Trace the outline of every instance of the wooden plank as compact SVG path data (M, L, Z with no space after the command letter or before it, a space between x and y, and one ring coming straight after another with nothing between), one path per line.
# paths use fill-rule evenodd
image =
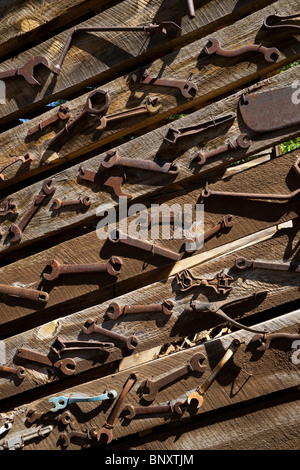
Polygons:
M249 344L254 333L239 331L214 340L208 341L203 344L139 366L134 369L139 375L138 379L123 404L132 403L137 406L141 399L141 394L145 392L143 381L152 376L159 377L181 366L195 353L202 352L205 356L206 371L202 375L192 374L179 381L174 382L164 389L159 391L154 403L159 404L181 400L185 400L190 393L206 379L234 338L239 338L243 342L231 361L223 369L211 386L198 413L200 415L212 410L221 410L225 407L295 387L299 384L299 366L292 362L294 350L291 346L290 341L279 341L262 354L257 352L255 343ZM104 424L112 410L113 405L109 403L99 406L89 403L81 403L69 408L72 414L72 430L82 431L93 428L100 429ZM64 395L83 395L90 396L98 394L103 389L107 387L113 387L119 395L132 370L126 370L106 377L94 380L74 387L64 389ZM143 419L129 420L122 416L117 419L113 431L113 440L118 439L123 436L128 436L162 424L166 422L165 416L154 416ZM28 408L36 409L40 413L48 410L50 406L48 400L54 393L50 393L37 400L27 402L14 409L5 409L6 416L14 417L14 428L10 435L12 437L24 429L24 422ZM298 328L299 316L299 309L291 313L256 325L269 331L295 333ZM28 443L27 450L58 449L60 432L59 427L54 427L52 433L40 441ZM181 422L190 421L191 410L181 417ZM73 441L67 449L81 449ZM97 442L91 442L91 446L96 446ZM2 406L1 412L5 411Z
M130 0L126 0L80 24L80 27L110 26L117 25L146 25L152 23L159 23L166 20L174 22L182 27L182 35L177 38L163 38L159 35L147 36L144 32L138 33L119 32L107 33L90 33L78 35L74 38L73 43L65 59L60 76L52 74L47 68L43 67L36 71L36 77L42 85L38 87L31 86L22 78L18 77L8 81L6 85L6 104L2 105L0 111L0 125L4 124L16 118L24 118L29 114L40 109L41 106L59 99L68 99L75 93L82 93L83 88L87 86L98 86L130 71L134 68L161 57L170 51L178 48L206 34L211 33L220 21L233 22L251 10L253 2L243 2L244 7L235 10L236 0L226 0L224 6L213 0L197 9L197 19L191 21L186 14L186 4L177 3L172 0L156 0L152 1L144 0L137 3ZM53 66L57 63L64 46L73 28L63 32L32 48L21 53L18 57L5 61L2 65L1 70L12 69L26 63L34 56L46 56ZM270 0L261 1L253 3L263 5L270 5ZM175 55L181 55L181 51L176 50ZM166 57L167 64L170 59Z
M214 302L224 298L215 293L213 289L200 287L181 293L173 276L142 288L130 291L114 297L113 301L123 305L160 303L169 298L175 302L174 313L169 317L163 314L138 314L113 320L109 319L107 315L111 299L75 313L61 310L58 318L48 321L45 313L41 314L39 326L4 340L7 364L23 364L27 369L27 379L20 383L9 381L4 377L0 379L1 398L12 397L21 392L35 389L42 385L57 382L64 378L63 387L67 379L60 374L49 374L49 368L19 359L15 355L16 349L22 345L43 353L48 352L56 337L60 335L67 340L108 340L100 334L87 335L83 333L82 327L89 318L95 319L102 327L127 336L135 335L138 340L138 345L132 352L120 344L110 352L91 353L83 352L71 354L77 362L75 373L79 378L83 371L99 370L101 365L125 359L125 366L122 360L122 369L134 361L134 357L159 345L175 344L187 336L192 340L200 332L203 337L216 334L219 330L214 333L208 333L211 329L224 324L223 320L211 314L205 313L189 313L185 311L192 298L205 302ZM240 256L258 259L271 260L293 259L294 255L291 245L289 254L286 249L288 240L294 247L299 239L299 230L285 229L282 234L244 248L193 268L192 274L211 280L221 269L233 277L232 290L227 298L229 299L261 292L258 296L224 309L231 318L248 325L256 323L261 314L275 307L279 307L299 299L299 273L259 270L239 271L235 266L235 259ZM149 354L152 358L157 351Z
M7 55L12 53L16 54L21 48L32 46L34 42L44 40L49 34L49 30L53 34L61 28L84 16L98 13L114 2L110 0L67 0L62 3L57 1L45 2L41 2L37 0L30 1L16 0L12 0L8 2L2 2L1 9L2 19L0 27L0 55L2 58Z
M214 201L205 202L205 229L215 226L226 212L234 216L234 225L231 230L224 232L218 237L213 237L205 243L204 248L188 256L181 252L184 239L174 239L164 240L162 230L159 235L160 240L154 240L156 244L182 254L181 260L175 264L161 257L154 257L150 254L129 250L115 245L105 239L100 240L97 235L97 231L58 244L1 268L1 276L7 284L14 284L35 289L42 289L50 294L48 304L42 306L10 298L3 302L1 320L2 325L17 321L18 329L22 324L21 318L26 317L26 326L30 317L35 322L36 312L43 312L44 318L48 309L50 315L55 314L55 310L59 305L74 309L94 304L132 289L132 285L139 286L148 284L157 280L157 275L161 279L167 278L175 270L182 270L226 253L235 248L241 248L246 242L243 238L251 236L250 243L258 241L266 235L262 233L265 229L267 238L274 235L278 225L298 216L297 201L286 203L253 202L249 200L240 205L240 201L228 201L225 206ZM282 157L277 157L267 162L231 176L229 181L221 180L213 186L225 189L229 186L231 190L251 190L254 184L272 194L275 186L278 192L286 193L298 186L297 174L290 169L295 160L295 151ZM75 264L90 263L108 260L113 255L121 257L123 261L123 267L117 279L103 275L98 277L79 275L75 280L64 276L53 283L45 281L42 276L48 260L55 259L62 263ZM190 204L193 211L193 220L195 220L195 208L199 201L199 188L179 194L170 194L167 200L160 200L160 204L167 203L169 208L178 203L183 209L185 204ZM129 224L135 219L135 213L128 218ZM153 200L150 204L155 204L158 200Z
M192 146L198 145L199 141L189 139L188 143L184 142L175 147L162 143L163 137L170 126L165 126L124 144L117 149L120 156L134 156L138 155L140 159L163 162L174 161L180 166L179 174L166 179L165 175L154 173L144 175L143 170L127 170L127 181L123 186L123 191L132 196L131 203L162 188L170 188L172 183L176 190L184 185L186 181L189 187L193 183L192 176L198 187L206 181L211 181L210 172L217 169L221 172L225 164L252 155L277 143L291 139L297 135L298 130L294 128L285 129L281 131L268 134L264 138L250 135L253 142L246 152L235 151L233 159L229 161L231 152L225 154L214 162L208 162L195 172L190 158L196 153ZM88 211L75 211L64 212L63 217L53 217L51 201L45 204L34 217L34 223L29 224L20 243L11 245L6 236L2 237L0 249L2 253L12 251L75 226L79 224L87 223L94 219L98 211L111 209L118 206L118 199L112 200L111 190L88 182L83 183L78 177L79 164L53 175L53 184L56 188L55 198L77 199L79 194L84 193L91 198L92 204ZM223 115L236 110L240 92L181 119L176 124L177 128L194 124L200 121L210 120L212 115L217 116ZM19 217L27 211L33 197L40 191L42 183L38 182L10 195L19 209ZM228 131L215 137L215 131L205 133L205 139L214 138L205 148L210 149L222 142L224 138L232 138L241 132L247 131L243 123L236 119ZM293 81L297 77L298 66L288 72L282 74L263 83L270 86L283 86ZM107 155L101 154L84 162L84 168L95 171L99 171L100 163ZM2 227L5 234L10 225L10 221L4 220ZM285 187L279 183L278 190ZM271 184L272 192L275 184Z
M199 87L195 99L186 101L176 89L157 87L152 88L130 83L131 72L106 84L101 83L101 88L110 93L111 101L108 114L112 114L139 106L143 103L148 92L153 96L159 96L161 107L160 113L150 116L140 116L109 124L103 131L97 130L98 120L90 120L91 127L58 143L57 147L48 148L49 141L65 123L51 127L39 134L27 137L27 130L56 113L58 108L46 112L17 127L2 133L2 150L0 158L0 165L3 165L14 157L29 151L35 155L34 161L27 165L15 165L5 171L5 180L2 184L2 190L25 179L71 161L83 155L88 156L89 152L95 152L100 149L105 150L106 146L121 145L123 136L131 136L144 131L150 126L165 125L167 117L178 113L185 113L204 106L217 97L260 79L274 69L280 68L288 61L294 60L300 52L299 45L281 42L280 46L281 54L276 64L269 64L259 55L244 62L235 61L230 68L230 75L227 67L220 67L218 58L199 58L199 53L207 42L210 35L155 61L147 68L153 76L160 75L164 69L163 77L186 80L192 72L194 81ZM250 43L254 41L257 29L265 16L271 12L267 8L259 12L245 18L230 26L215 32L220 40L232 48L238 43ZM68 105L72 119L81 113L89 92L69 102ZM202 119L203 115L199 111L195 119ZM295 12L296 4L290 4L291 11ZM239 37L241 29L245 34L244 38ZM207 111L213 113L218 110L211 108ZM192 172L198 172L195 164ZM251 154L252 147L246 152ZM287 2L282 0L282 7ZM184 125L181 120L177 125ZM240 150L237 156L242 155Z

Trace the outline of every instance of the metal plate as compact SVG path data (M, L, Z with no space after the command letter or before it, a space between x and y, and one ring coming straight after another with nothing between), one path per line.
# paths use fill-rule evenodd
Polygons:
M291 86L282 88L276 89L265 92L249 94L242 97L239 103L239 108L243 121L248 128L258 133L263 133L277 130L296 125L300 123L300 105L299 91Z

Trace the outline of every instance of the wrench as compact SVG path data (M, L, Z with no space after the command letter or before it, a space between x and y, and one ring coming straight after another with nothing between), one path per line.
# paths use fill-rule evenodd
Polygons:
M71 421L71 414L67 411L63 412L63 413L56 416L54 416L50 413L46 412L47 413L39 413L35 410L34 409L30 409L27 414L26 421L31 424L36 422L37 421L56 421L65 425L69 424Z
M262 269L275 270L295 272L300 272L300 263L295 261L287 262L266 262L254 260L248 260L242 257L236 258L235 264L238 269L242 269L251 268L253 269L258 268Z
M34 134L45 129L47 127L55 123L60 120L65 120L69 119L70 115L68 112L68 107L65 105L61 105L58 110L54 115L32 127L32 128L28 129L27 134L29 136Z
M51 269L50 273L43 273L43 276L46 280L51 281L58 279L59 276L63 274L85 273L98 272L106 272L112 276L116 276L120 274L120 271L123 263L121 259L117 257L112 257L105 263L77 264L72 265L68 264L61 264L56 260L52 260L48 261L46 267Z
M85 334L99 333L110 338L115 339L118 341L124 342L129 350L133 350L137 347L138 343L138 340L136 336L132 335L128 337L116 333L110 330L105 329L97 325L97 324L96 320L91 319L87 319L87 320L83 326L82 329Z
M272 194L250 193L229 192L221 191L214 191L208 189L208 184L206 184L205 188L202 190L201 195L204 199L211 196L224 197L234 197L243 199L247 199L278 200L289 200L295 197L300 193L300 189L296 190L291 193L286 195L280 194Z
M24 288L16 286L12 286L1 284L0 285L0 294L16 297L29 300L43 303L47 303L50 295L42 290L37 290Z
M87 397L72 397L74 396L66 397L62 396L56 397L52 397L48 400L50 404L52 402L55 406L49 410L52 412L55 412L61 409L63 409L69 404L80 402L89 402L102 401L110 399L115 399L117 396L117 392L114 390L110 390L99 396Z
M42 204L44 200L48 195L52 195L56 189L53 185L51 188L52 179L48 179L43 182L42 188L40 192L36 197L34 202L32 206L29 210L25 215L18 225L17 224L13 224L10 226L8 231L14 235L11 240L11 244L17 242L21 240L23 233L27 225Z
M101 165L106 169L112 168L116 166L123 166L129 168L133 168L162 173L165 173L173 175L177 175L180 171L180 167L175 163L165 163L161 165L153 161L133 159L124 157L120 157L116 150L111 150L107 152L107 158L102 161Z
M279 50L274 47L269 48L261 45L262 44L253 44L241 47L237 49L233 50L226 50L221 47L219 41L215 38L211 38L208 42L212 44L208 47L204 47L203 52L209 55L215 54L224 57L236 57L249 52L258 52L264 55L264 59L268 62L275 62L278 58L280 54Z
M169 413L174 413L179 416L183 416L184 411L181 406L185 405L183 401L179 401L173 404L169 403L165 405L161 405L139 406L135 406L132 404L127 405L123 408L122 413L128 419L132 419L136 417L136 415L162 414Z
M195 251L200 248L202 248L203 242L214 235L218 234L221 230L223 230L227 228L231 228L234 224L232 215L230 214L226 214L228 215L223 216L222 221L221 221L214 227L213 227L202 234L199 235L193 239L186 239L185 242L185 252L190 253L194 252Z
M2 365L0 365L0 372L4 372L6 373L16 375L21 381L25 376L25 371L24 367L18 366L20 367L10 367Z
M16 356L23 358L23 359L35 362L52 367L59 369L63 374L67 375L71 375L75 373L76 362L71 358L59 359L55 358L51 359L50 357L36 351L25 348L17 348L16 352Z
M169 299L164 301L160 304L140 305L121 306L119 303L115 302L109 304L108 309L112 309L112 312L107 313L107 316L111 319L116 319L123 315L123 316L134 313L147 313L162 312L168 316L172 315L173 308L176 304L171 300Z
M53 200L54 205L53 209L56 210L58 210L65 207L75 205L82 205L86 207L89 207L91 204L90 198L87 196L83 196L85 197L80 198L77 200L63 200L57 199Z
M113 122L134 116L146 114L154 115L158 113L161 108L161 104L157 105L155 104L159 101L157 97L152 98L148 97L147 98L144 105L131 109L111 115L104 116L100 118L100 126L97 126L97 130L102 130L106 128L109 122Z
M74 340L66 341L63 337L59 335L52 344L50 348L51 352L55 354L57 357L61 357L61 354L71 351L77 351L79 350L90 351L110 349L114 347L114 343L104 342L98 342L80 341Z
M261 345L255 349L262 351L269 349L271 341L275 339L286 339L291 341L294 340L299 340L300 338L300 334L277 333L276 333L267 333L263 334L258 334L254 335L250 342L253 342L258 341Z
M72 438L75 437L90 441L95 438L96 438L97 433L97 429L96 428L92 428L92 429L86 432L72 431L60 433L60 439L62 442L62 446L67 448L70 444Z
M51 426L41 427L40 428L33 430L25 430L22 434L15 437L13 437L9 439L2 444L0 446L4 449L13 450L20 449L24 446L26 441L33 439L33 438L42 436L43 437L52 432L53 428L53 426L49 425Z
M187 399L188 404L194 401L197 403L197 409L201 407L203 403L203 397L223 367L229 360L233 355L240 345L242 343L238 339L234 339L224 355L217 365L213 370L209 376L204 382L204 383L188 396L188 401Z
M36 85L41 85L41 83L36 80L33 75L34 73L34 68L38 65L43 65L51 71L52 71L52 67L49 61L46 57L42 56L35 56L24 65L18 68L11 69L6 71L0 72L0 80L5 80L5 79L17 76L22 76L29 84Z
M204 354L200 353L196 353L184 366L178 368L159 379L154 380L149 378L146 379L141 386L144 386L148 388L149 392L148 394L143 394L142 397L146 402L152 402L155 398L160 389L167 386L171 383L190 373L195 372L203 373L207 368L201 364L205 358Z
M224 294L232 290L232 286L229 284L234 281L234 278L223 271L217 273L214 278L210 279L205 279L197 278L192 274L190 270L186 269L181 274L177 273L176 278L177 283L180 287L180 291L184 292L196 286L204 286L213 288L217 294Z
M118 399L107 421L102 428L98 430L97 436L97 440L100 441L102 437L106 437L107 444L111 443L113 436L113 429L115 422L125 398L139 377L139 374L135 372L131 372L129 377L124 385L123 390Z
M122 191L122 187L123 183L126 179L126 174L122 169L121 174L115 175L110 175L108 176L99 171L96 172L91 170L85 169L80 165L79 170L78 178L87 181L100 184L101 185L107 186L113 189L115 195L119 197L125 197L131 200L132 196L127 194Z
M5 203L4 209L0 210L0 216L4 216L11 213L13 214L17 214L17 206L12 202L13 200L13 198L8 198L8 199Z
M204 164L207 160L207 159L221 154L229 150L236 150L240 148L244 149L249 148L252 142L251 140L247 141L245 141L245 139L247 137L247 133L242 133L235 139L234 143L230 141L222 146L221 146L214 150L209 151L206 153L198 152L193 158L193 160L197 160L198 165L199 164Z
M3 172L4 170L12 165L18 161L20 161L23 163L27 163L34 160L34 156L32 153L28 152L27 153L21 156L19 156L15 158L1 167L0 170L0 180L4 181L5 179Z
M146 85L150 85L150 86L154 85L166 87L177 88L179 89L183 97L187 99L192 99L193 95L190 93L191 91L195 92L199 89L196 84L188 80L184 81L172 80L155 78L150 76L148 70L144 69L137 73L133 74L131 78L135 84L136 83Z

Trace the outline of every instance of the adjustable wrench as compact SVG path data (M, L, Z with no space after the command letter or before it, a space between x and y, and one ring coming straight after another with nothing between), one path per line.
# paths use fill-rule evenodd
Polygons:
M22 76L29 84L36 85L41 85L41 83L36 80L33 75L34 73L34 68L38 65L43 65L51 71L52 71L52 67L49 61L46 57L42 56L35 56L24 65L20 67L6 71L0 72L0 80L5 80L5 79L17 76Z
M40 428L33 430L25 430L22 434L15 437L13 437L7 440L2 444L0 446L4 449L13 450L20 449L24 446L27 441L33 439L33 438L42 436L43 437L52 432L53 428L53 426L49 425L51 426L41 427Z
M27 225L42 204L44 200L48 195L52 195L56 189L53 185L51 188L52 179L48 179L43 182L42 188L40 192L36 197L34 202L32 206L29 210L25 215L19 224L12 224L9 228L9 233L13 233L14 237L10 240L12 244L21 240L23 233Z
M232 286L229 284L234 281L233 277L223 271L218 272L213 279L205 279L197 278L187 269L182 272L181 274L177 273L176 278L177 283L180 287L180 291L184 292L196 286L203 286L210 287L214 289L216 293L220 294L224 294L232 290Z
M184 98L188 99L192 99L193 95L189 92L195 92L199 89L196 84L188 80L184 81L172 80L155 78L150 76L148 70L145 69L140 72L133 74L131 78L133 82L144 85L148 85L152 86L154 85L173 88L178 88Z
M50 273L43 273L43 276L46 280L51 281L58 279L59 275L66 274L100 272L106 272L112 276L117 276L120 272L123 263L121 259L117 257L111 257L107 262L86 264L76 264L72 265L68 264L61 264L56 260L48 260L46 267L51 269Z
M110 330L105 329L97 325L96 321L92 319L87 319L85 323L82 328L83 332L86 334L98 333L113 339L115 339L118 341L125 342L126 345L129 350L133 350L137 347L138 343L138 340L136 336L132 335L128 337L116 333Z
M49 410L52 412L55 412L61 409L63 409L69 404L81 402L95 402L102 401L110 399L115 399L117 396L117 392L114 390L110 390L99 396L85 397L74 397L72 396L68 397L62 396L56 397L52 397L48 400L50 404L52 402L55 406Z
M160 389L167 386L171 383L190 373L195 372L203 373L207 368L201 364L205 358L204 354L200 353L196 353L185 365L174 370L170 372L162 378L154 380L149 378L140 386L144 386L148 388L149 392L148 394L143 394L142 397L146 402L152 402L155 398Z
M209 55L215 54L224 57L236 57L248 52L258 52L264 55L265 60L268 62L275 62L278 58L280 54L279 50L274 47L269 48L258 44L253 44L241 47L237 49L233 50L224 50L220 45L219 41L215 38L211 38L208 42L212 44L208 47L204 47L203 52Z

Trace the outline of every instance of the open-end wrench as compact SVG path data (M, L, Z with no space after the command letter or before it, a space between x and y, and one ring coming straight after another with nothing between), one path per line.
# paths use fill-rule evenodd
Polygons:
M214 38L209 39L210 46L205 46L202 51L209 55L215 54L224 57L236 57L244 54L250 52L258 52L264 55L264 59L268 62L275 62L278 58L280 54L279 50L274 47L269 48L261 45L262 44L252 44L244 46L234 50L226 50L221 47L218 39Z
M48 145L49 147L59 141L63 136L68 135L81 123L84 124L88 115L95 116L103 116L106 112L109 107L110 103L110 97L109 93L101 89L96 89L91 92L87 97L86 102L82 111L77 117L70 122L65 125L63 129L62 129L49 141ZM98 96L104 97L105 101L103 105L98 108L94 107L92 101Z
M13 203L13 198L8 198L3 209L1 210L0 211L0 216L4 216L8 214L17 214L17 208L16 204Z
M85 207L89 207L91 204L90 197L86 196L83 197L76 200L66 200L54 199L53 201L54 205L53 208L54 210L58 210L61 208L63 208L69 206L77 205L81 205Z
M99 171L94 171L83 168L82 165L79 168L78 178L87 181L100 184L101 185L107 186L113 189L114 193L117 197L125 197L131 200L132 196L123 192L122 189L123 182L126 180L126 175L124 169L121 169L120 174L107 176L107 174L103 174Z
M21 156L19 156L15 158L1 167L0 170L0 180L3 181L5 180L3 173L4 170L12 165L17 162L20 161L23 163L27 163L33 160L34 159L34 155L32 153L28 152L27 153Z
M59 438L62 444L62 446L66 448L70 445L72 437L73 438L77 438L89 441L91 441L96 438L97 434L97 428L93 428L86 432L73 431L65 432L64 432L60 434L60 438Z
M2 294L29 300L43 303L47 303L50 295L42 290L37 290L20 287L16 286L12 286L3 284L0 284L0 296Z
M202 190L201 195L203 198L214 197L212 196L221 197L229 197L245 199L251 199L274 200L289 200L295 197L300 194L300 189L296 190L291 193L286 195L280 194L272 194L250 193L229 192L221 191L208 190L208 184L206 184L205 188Z
M233 220L233 216L230 214L226 214L228 215L223 216L222 220L215 226L203 233L199 235L193 239L185 239L185 252L190 253L195 251L203 246L203 242L209 238L217 234L221 231L227 228L231 228L234 224Z
M247 136L247 134L245 133L241 133L233 142L229 140L228 141L228 142L214 150L209 151L205 153L201 152L199 152L193 157L193 161L197 161L198 164L204 164L207 160L207 159L221 154L230 150L236 150L241 148L244 149L249 148L252 142L251 140L247 141L244 140Z
M110 390L98 396L86 397L80 396L82 397L74 397L72 396L68 397L62 396L56 397L52 397L48 400L50 404L52 402L55 406L49 410L52 412L55 412L61 409L63 409L68 405L73 403L84 402L97 402L107 400L115 399L117 396L117 392L114 390Z
M32 128L28 129L27 134L29 136L34 134L40 131L43 131L44 129L60 120L66 120L70 118L70 113L68 113L68 108L66 105L62 104L54 115L32 127Z
M112 168L116 166L122 166L128 168L141 169L143 170L164 173L172 175L176 175L180 172L180 167L175 163L168 163L160 164L154 161L134 159L124 157L120 157L116 150L107 151L107 155L100 165L106 169Z
M87 351L100 351L114 348L114 343L106 342L95 342L75 340L66 340L61 336L59 334L53 343L50 348L50 350L55 356L59 357L63 354L80 350Z
M68 264L61 264L56 260L49 260L47 263L46 268L50 268L50 273L43 273L43 277L48 281L52 281L58 279L59 276L63 274L68 274L100 272L106 272L112 276L116 276L120 274L120 271L123 263L121 259L117 257L111 257L107 262L84 264L76 264L72 265Z
M16 367L12 367L1 365L0 366L0 372L2 372L10 374L15 375L22 381L25 376L25 371L24 367L20 366Z
M114 243L120 243L142 249L147 252L149 252L153 255L158 255L169 259L177 262L180 258L179 254L161 247L157 246L152 243L133 237L127 235L122 232L118 229L117 229L110 232L108 236L109 240Z
M239 269L244 269L249 268L253 269L260 268L258 269L277 270L282 271L299 272L300 274L300 263L294 260L290 262L270 262L255 260L248 260L242 257L238 257L235 262L235 266Z
M258 334L254 335L250 342L250 343L258 341L260 345L256 349L260 351L264 351L268 349L272 340L281 339L290 340L288 341L300 340L300 334L278 333L267 333L263 334Z
M56 357L52 359L48 356L39 352L25 348L17 348L16 353L15 353L17 357L21 358L41 364L59 369L62 373L69 376L75 373L76 362L71 358L67 358L61 359Z
M197 85L189 80L184 81L163 79L151 77L147 69L144 69L139 72L132 75L131 78L133 82L144 85L168 87L175 88L179 89L183 97L187 99L192 99L194 95L190 92L196 92L198 89Z
M34 73L34 68L39 65L43 65L51 71L52 71L52 67L49 61L46 57L42 56L36 56L31 59L24 65L20 67L6 71L0 72L0 80L5 80L5 79L17 76L22 76L29 84L36 85L41 85L41 83L36 80L33 75Z
M195 353L192 357L185 365L174 370L170 372L166 375L161 378L156 379L152 379L148 378L140 385L143 387L147 387L149 391L147 394L143 394L142 397L146 402L152 402L155 398L159 390L184 376L193 372L203 373L206 369L206 366L201 364L205 358L204 354L200 353Z
M108 444L112 441L113 435L113 430L115 422L119 414L122 405L127 395L138 379L139 378L139 374L135 372L131 372L128 379L124 385L122 392L119 396L117 401L106 422L101 429L97 432L97 439L99 442L102 438L106 438L106 443Z
M129 350L133 350L137 347L138 343L138 340L136 336L132 335L128 337L125 336L103 328L98 325L97 324L96 320L91 319L87 319L85 323L82 328L82 329L85 334L89 334L98 333L110 338L114 339L118 341L124 342Z
M48 179L43 182L42 188L40 192L36 197L34 202L32 206L19 223L20 224L12 224L9 228L9 233L12 233L14 235L9 242L14 243L20 241L22 237L24 231L27 225L42 204L44 200L48 195L52 195L56 189L53 185L51 187L52 179Z
M169 316L172 315L173 309L175 304L172 300L168 299L169 300L164 300L161 304L139 305L130 305L122 306L116 302L109 303L108 310L113 310L107 312L107 316L111 319L116 319L123 315L123 316L131 314L148 313L156 313L161 312Z
M168 404L162 405L139 406L135 406L132 404L126 405L122 410L122 415L125 415L125 419L134 419L137 415L168 414L174 413L179 416L183 415L184 411L182 408L184 404L184 401L179 401L173 404L169 402Z
M256 293L234 298L216 302L203 302L191 299L189 307L184 310L187 312L192 312L190 311L199 312L208 312L216 315L227 322L240 329L242 329L256 333L261 333L265 334L267 331L257 330L257 329L245 326L236 321L232 319L227 315L223 312L222 308L228 305L245 300L250 298L254 298L258 295L265 292Z
M147 114L153 115L158 113L161 108L161 104L157 104L159 99L156 97L150 98L152 97L147 97L146 101L142 106L127 110L111 115L104 116L100 118L100 124L97 128L97 130L102 130L106 128L108 123L136 116Z
M67 425L71 422L71 414L67 411L64 412L56 416L49 412L43 413L39 413L34 409L30 409L27 414L26 419L27 422L31 424L40 421L46 422L51 421L56 421L66 426Z

